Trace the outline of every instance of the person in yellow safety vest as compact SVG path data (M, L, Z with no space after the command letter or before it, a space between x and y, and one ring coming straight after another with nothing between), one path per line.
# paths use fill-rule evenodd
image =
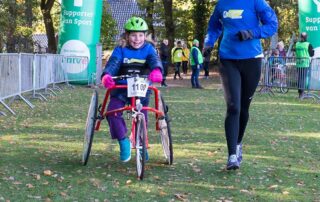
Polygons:
M300 41L297 42L295 46L296 60L296 64L298 76L298 88L299 98L303 100L304 93L304 91L307 87L307 77L309 72L310 66L310 57L314 56L314 50L312 46L308 41L307 43L307 34L306 32L302 32L300 36Z
M190 51L187 46L187 43L184 43L182 47L183 47L182 58L182 66L183 74L186 75L188 70L188 64Z
M180 69L182 62L182 57L183 53L181 41L177 41L177 43L176 47L174 47L171 51L171 55L172 63L174 64L175 70L174 79L176 79L177 74L179 77L179 79L183 79L180 74Z
M190 52L190 63L192 71L191 80L192 88L194 88L203 89L203 88L199 83L199 73L203 63L203 57L201 52L198 47L199 47L199 41L196 39L193 40L193 45Z

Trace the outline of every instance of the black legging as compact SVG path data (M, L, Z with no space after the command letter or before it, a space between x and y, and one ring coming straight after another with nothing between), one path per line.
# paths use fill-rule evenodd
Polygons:
M225 130L226 136L229 155L236 154L236 148L237 144L241 143L249 117L249 107L256 88L258 84L260 78L261 70L261 58L253 58L251 59L233 60L229 60L221 59L222 66L219 69L224 89L226 103L227 105L227 111L225 121Z

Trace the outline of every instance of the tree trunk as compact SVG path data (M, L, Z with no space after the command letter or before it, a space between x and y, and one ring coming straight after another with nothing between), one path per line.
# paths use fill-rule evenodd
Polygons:
M32 27L33 17L32 9L33 7L33 0L26 0L25 3L25 16L26 24L30 27Z
M33 23L33 14L32 10L33 6L33 0L26 0L25 3L25 22L27 26L31 28ZM25 44L24 50L22 51L28 52L32 52L34 51L32 38L32 34L29 36L25 36L23 40L24 40Z
M53 6L55 0L41 0L41 5L40 5L43 16L46 32L46 33L48 40L48 52L51 53L56 53L57 51L57 46L54 29L52 18L50 13Z
M164 9L165 20L166 36L167 40L168 39L169 43L170 51L174 45L175 34L175 30L173 20L173 12L172 7L173 3L172 0L161 0L163 1Z
M146 10L147 14L147 20L146 18L148 25L149 29L149 33L153 34L152 35L152 40L156 39L155 38L155 32L153 24L153 20L154 6L154 0L149 0Z
M0 53L4 52L3 51L3 39L1 34L0 36Z
M9 11L9 17L10 21L7 34L7 40L6 44L7 50L8 53L12 53L16 52L15 46L16 44L16 38L15 33L16 25L17 7L16 1L10 1L8 9Z
M206 32L207 22L207 16L209 12L209 11L206 5L206 1L204 0L198 0L198 3L195 5L193 13L193 17L195 26L195 30L194 31L195 35L194 37L199 40L200 44L199 43L199 48L201 51L203 47L204 37Z

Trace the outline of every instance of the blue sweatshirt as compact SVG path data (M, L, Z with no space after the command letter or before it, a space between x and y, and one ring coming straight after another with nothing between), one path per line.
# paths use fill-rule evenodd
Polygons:
M212 47L223 31L223 37L220 45L219 54L221 59L245 59L257 57L262 54L262 51L260 39L270 37L277 31L278 25L277 17L274 12L265 0L219 0L209 21L207 33L205 40L205 47ZM250 30L253 34L253 39L242 41L239 40L237 33L241 30Z
M135 49L129 46L124 47L118 46L113 50L113 52L106 65L101 78L106 74L113 76L117 76L121 75L128 74L126 71L131 69L140 70L142 75L148 75L153 69L158 68L162 71L163 67L160 59L154 47L149 43L145 43L141 48Z

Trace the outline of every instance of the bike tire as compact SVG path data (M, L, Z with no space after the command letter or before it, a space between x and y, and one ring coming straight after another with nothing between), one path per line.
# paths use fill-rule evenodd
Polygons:
M136 152L136 167L137 175L138 179L143 180L144 174L145 165L146 159L146 135L147 137L146 123L145 118L143 114L141 114L136 117L135 134L136 146L135 144Z
M285 86L283 83L281 83L280 90L282 94L284 94L288 93L289 89L286 84Z
M98 92L95 90L92 95L89 107L87 116L85 132L84 137L83 149L82 158L82 164L85 166L87 163L90 155L93 139L95 127L96 120L97 116L98 98Z
M173 150L172 141L171 130L168 113L168 107L165 103L164 99L160 93L159 94L159 111L161 111L163 112L165 116L160 118L158 121L159 126L160 130L160 137L166 163L169 163L167 164L172 165L173 161Z

